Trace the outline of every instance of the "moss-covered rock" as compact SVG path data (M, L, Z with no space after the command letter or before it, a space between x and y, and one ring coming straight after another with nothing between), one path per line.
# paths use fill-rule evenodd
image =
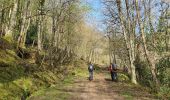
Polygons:
M0 38L0 49L6 50L7 49L13 49L13 44L12 44L7 40L3 38Z

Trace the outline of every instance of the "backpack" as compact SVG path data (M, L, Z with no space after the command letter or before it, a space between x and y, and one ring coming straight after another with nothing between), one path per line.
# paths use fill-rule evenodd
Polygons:
M117 65L116 64L112 64L112 69L115 70L117 69Z
M92 72L93 70L93 65L89 65L89 71Z

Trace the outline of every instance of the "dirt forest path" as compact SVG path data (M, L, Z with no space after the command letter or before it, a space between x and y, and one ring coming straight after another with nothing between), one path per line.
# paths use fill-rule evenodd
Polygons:
M72 98L71 96L70 100L123 100L125 99L113 91L113 88L112 90L109 84L112 82L110 81L108 81L105 77L103 73L99 74L95 74L94 76L94 80L92 81L85 80L83 81L75 81L75 87L71 89L75 92L71 92Z
M61 84L60 86L55 86L48 89L46 89L43 91L38 92L38 95L35 95L29 98L28 100L156 100L153 95L152 95L144 88L140 86L125 82L112 82L109 75L108 71L100 71L94 73L94 79L93 81L89 81L87 77L89 77L88 76L87 72L86 75L82 77L77 77L68 85ZM85 70L81 70L82 72ZM66 83L70 81L68 79L68 81Z

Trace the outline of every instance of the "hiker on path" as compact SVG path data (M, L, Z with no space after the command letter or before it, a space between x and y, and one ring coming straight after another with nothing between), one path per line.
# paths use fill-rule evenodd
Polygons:
M112 63L110 63L109 69L112 81L114 80L114 77L112 67Z
M110 63L109 69L111 76L112 81L117 81L117 71L116 73L117 69L117 65L112 63Z
M90 81L93 80L93 76L94 66L90 61L88 68L89 74L89 79Z

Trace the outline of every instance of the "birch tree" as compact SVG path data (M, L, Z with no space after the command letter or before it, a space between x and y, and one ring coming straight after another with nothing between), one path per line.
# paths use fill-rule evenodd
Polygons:
M141 17L140 13L139 6L140 5L141 1L140 2L139 4L139 2L138 0L135 0L135 5L137 17L138 22L141 34L141 36L143 44L145 54L150 66L151 71L153 79L155 83L157 88L158 88L159 82L156 75L156 71L155 60L154 56L151 56L150 52L148 50L146 40L145 32L144 31L145 28L144 25L146 23L141 21ZM154 58L151 58L152 57Z
M13 35L13 31L15 24L16 19L16 15L18 7L18 0L13 0L13 8L10 9L9 17L10 15L9 25L7 26L6 27L5 37L7 37L11 38L12 41Z

